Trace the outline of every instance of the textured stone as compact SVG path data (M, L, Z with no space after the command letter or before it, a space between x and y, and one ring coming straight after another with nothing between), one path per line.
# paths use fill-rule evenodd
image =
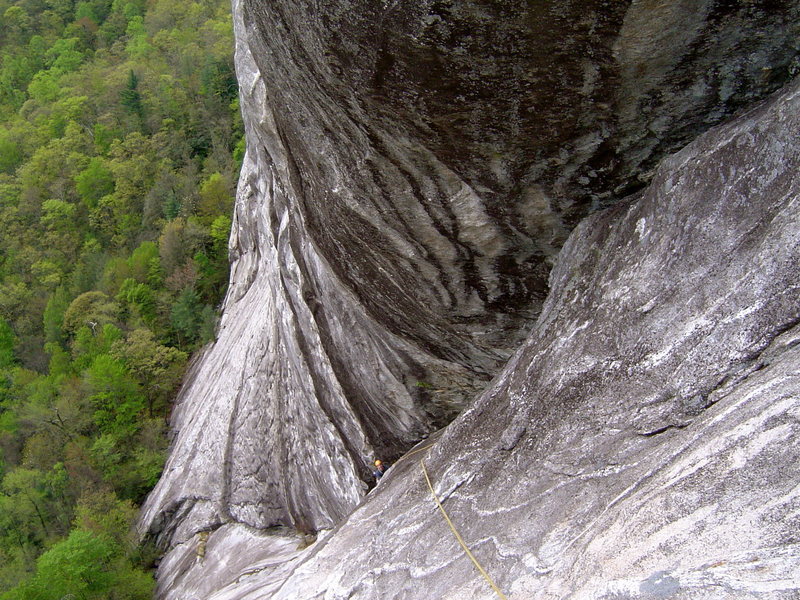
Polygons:
M261 599L279 589L308 544L302 537L286 530L258 531L236 522L215 529L212 536L209 532L200 532L185 542L176 546L163 560L160 569L159 587L165 600L205 600L219 590L222 582L235 584L238 596L248 593L252 581Z
M551 278L552 292L529 338L485 394L450 425L432 447L400 460L366 501L326 538L308 550L272 599L363 599L492 598L496 596L461 550L432 501L419 464L423 456L437 492L464 539L510 599L796 598L800 591L800 300L800 89L796 85L780 99L708 134L663 163L645 194L585 220L568 240ZM259 580L256 574L245 591L234 584L209 597L214 600L249 599Z
M331 528L358 505L368 488L370 462L377 456L394 460L460 412L510 358L505 374L446 434L438 451L452 467L431 464L446 490L486 476L478 467L504 452L525 463L528 440L565 428L563 441L603 458L623 430L631 450L685 432L692 419L706 412L726 360L741 368L781 321L765 296L728 313L705 313L707 299L727 297L733 274L717 289L704 286L715 270L689 252L705 242L744 261L748 248L716 239L740 221L766 229L742 199L755 184L757 165L741 167L742 153L707 142L720 163L702 181L703 194L683 195L700 210L692 215L670 195L655 199L662 187L686 190L678 176L649 187L648 212L631 223L632 199L584 223L560 260L544 312L550 266L569 232L583 216L645 186L657 162L705 129L779 86L797 67L798 3L664 2L535 4L519 2L251 2L234 2L238 72L248 147L240 182L231 242L232 276L218 339L195 363L173 413L174 442L164 475L144 507L139 531L172 549L160 569L161 595L226 586L237 568L207 571L214 585L194 580L206 571L186 558L197 532L210 531L209 548L251 543L248 527L264 529L280 524L305 532ZM398 466L365 507L418 507L420 500ZM589 459L571 457L565 447L551 456L553 477L593 473ZM549 479L536 480L526 466L522 495L545 494ZM437 585L479 585L453 566ZM706 214L722 188L731 200L730 215ZM330 540L360 540L356 514ZM318 549L290 581L305 581L305 566L332 559ZM668 572L643 584L664 591L679 576ZM558 420L579 403L588 414L586 423ZM638 244L651 253L633 268L625 256ZM601 493L575 517L577 524L609 498ZM552 307L572 297L577 311L568 320ZM379 586L383 594L393 578L412 586L398 567ZM705 346L694 341L712 333L724 337ZM785 139L783 151L788 162L794 142ZM634 411L621 399L642 398ZM518 471L498 470L511 483ZM691 306L667 302L677 294ZM533 339L514 355L533 327ZM623 321L615 305L628 307ZM605 385L607 397L591 395ZM685 283L677 292L670 277ZM405 490L389 499L385 490Z

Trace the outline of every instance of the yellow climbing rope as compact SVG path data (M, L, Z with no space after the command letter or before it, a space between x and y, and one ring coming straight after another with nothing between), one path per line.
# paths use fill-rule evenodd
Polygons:
M507 598L494 582L489 575L477 560L467 546L453 524L435 492L432 485L426 468L423 459L419 461L428 486L439 509L443 515L455 537L473 563L495 592L497 596L503 600L507 600Z
M434 446L436 444L434 443L424 446L425 447L415 449L408 452L400 458L402 459L406 458L412 455L426 450Z

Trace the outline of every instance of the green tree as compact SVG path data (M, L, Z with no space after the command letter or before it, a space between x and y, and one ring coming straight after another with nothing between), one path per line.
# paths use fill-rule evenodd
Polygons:
M210 177L203 182L200 187L200 201L197 208L198 214L202 216L208 223L212 222L218 215L223 214L227 215L232 211L233 203L232 184L220 173L213 173Z
M78 38L58 39L45 54L46 62L47 66L56 73L60 74L70 72L76 70L80 65L84 59L84 55L78 48L80 40Z
M0 172L13 173L16 168L20 163L23 157L21 150L8 131L4 129L0 129Z
M137 417L145 406L145 400L137 383L130 375L122 362L106 354L99 354L85 374L85 379L90 392L89 398L95 409L93 419L100 431L121 440L128 438L138 429Z
M231 217L227 214L220 214L211 222L210 231L214 253L218 256L224 256L227 260L227 248L231 227Z
M199 296L196 291L191 288L185 288L173 305L170 312L170 323L177 334L180 342L186 344L191 344L198 340L202 323L202 315L201 317L202 306Z
M16 343L16 337L7 321L0 316L0 369L6 369L12 366L15 362L14 348Z
M7 41L11 44L19 46L23 45L27 40L32 30L32 22L30 17L23 7L15 5L6 9L3 16L3 34Z
M77 528L92 532L98 535L107 535L122 547L132 550L136 547L136 538L133 527L137 514L136 506L129 500L120 500L110 489L102 488L84 491L76 504L74 524Z
M106 161L100 157L93 157L86 168L75 176L75 181L76 189L81 199L87 207L91 209L95 208L102 197L113 193L115 185L114 175L106 165Z
M25 543L41 546L54 535L64 534L68 530L70 516L63 501L63 495L66 488L66 474L62 465L57 464L48 472L32 469L17 467L5 475L0 486L4 497L10 500L2 507L12 517L11 521L17 537Z
M61 230L74 228L74 220L76 212L76 208L73 204L57 199L48 199L42 205L42 213L41 222L45 227L57 230Z
M64 321L64 315L70 303L69 295L65 287L62 286L55 290L48 299L43 316L43 322L45 337L47 342L52 342L61 343L65 341L63 325Z
M79 373L90 366L95 358L103 354L108 354L114 342L124 337L123 332L113 324L108 324L92 329L86 325L78 329L72 343L73 365Z
M112 355L123 361L147 395L148 414L151 418L159 414L164 417L168 400L173 395L181 381L186 366L187 358L186 353L175 348L160 344L155 339L152 331L145 329L136 329L130 333L125 341L116 342L112 348Z
M76 529L64 540L56 544L38 559L35 577L0 596L1 600L50 600L67 597L77 597L87 600L149 600L153 591L153 581L151 576L135 568L127 561L119 544L106 534L98 534L82 529Z
M75 13L74 17L76 21L80 21L82 19L88 19L96 25L100 23L102 20L98 15L97 8L100 6L96 3L88 2L78 2L75 7Z
M118 301L125 304L134 310L135 314L142 318L146 324L152 324L156 317L156 296L153 290L147 285L143 283L139 283L134 279L128 277L123 283L116 297Z
M74 333L80 328L86 326L90 327L92 331L96 331L98 326L113 322L116 318L119 308L118 304L110 300L107 295L99 291L90 291L82 294L71 302L64 315L64 328L67 333Z
M144 24L144 19L140 16L132 16L128 21L128 25L126 30L126 34L128 38L128 42L126 46L126 50L131 57L139 59L147 57L154 50L153 46L149 43L147 33Z
M140 94L138 90L139 79L132 68L129 72L128 79L125 87L120 93L121 104L127 110L141 119L143 118L143 108Z
M149 241L145 241L140 244L131 254L127 262L130 269L130 274L137 282L144 283L150 283L150 277L153 261L159 261L159 253L158 246L155 242Z
M188 360L186 349L213 337L217 305L227 278L227 247L237 159L231 152L243 138L232 68L232 34L227 3L156 0L0 0L0 249L0 598L53 598L78 576L84 587L69 591L84 599L149 597L152 580L131 565L137 554L126 535L134 505L155 484L163 465L166 441L165 417ZM69 537L69 529L91 535ZM64 557L70 553L78 562L70 565Z

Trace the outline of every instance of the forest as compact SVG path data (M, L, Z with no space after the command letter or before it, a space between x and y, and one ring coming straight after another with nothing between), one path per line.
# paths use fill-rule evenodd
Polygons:
M139 504L158 479L164 464L170 406L192 353L213 338L218 309L229 277L227 248L236 181L244 146L233 61L233 39L229 3L218 0L0 0L0 355L0 600L143 599L152 597L155 549L141 547L130 531Z

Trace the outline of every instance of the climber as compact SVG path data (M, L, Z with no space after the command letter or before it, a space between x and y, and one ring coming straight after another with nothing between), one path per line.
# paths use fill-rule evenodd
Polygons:
M373 474L377 482L383 475L388 468L381 460L377 459L374 462Z

